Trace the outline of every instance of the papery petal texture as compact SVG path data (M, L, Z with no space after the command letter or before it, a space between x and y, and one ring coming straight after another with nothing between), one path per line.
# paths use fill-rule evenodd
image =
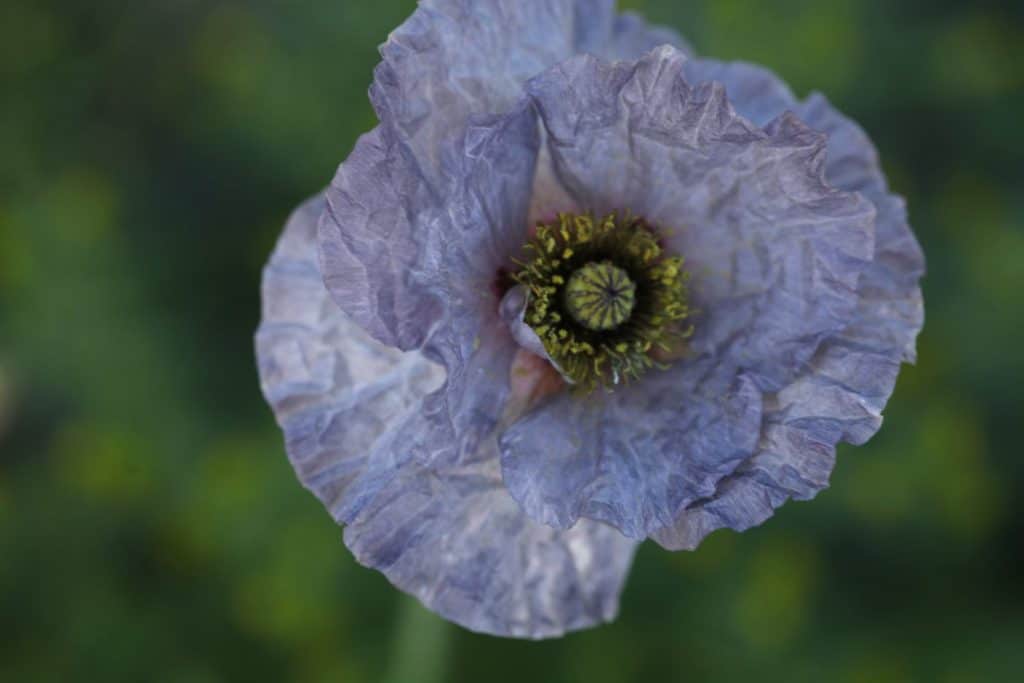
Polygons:
M890 193L873 145L861 129L817 94L799 103L778 78L763 68L745 64L728 64L707 60L695 60L687 65L687 75L693 80L716 80L724 83L738 109L756 121L768 120L787 108L828 137L827 180L841 189L860 192L876 205L877 213L873 259L858 281L858 306L845 329L822 344L805 370L794 382L766 398L764 427L756 455L720 485L715 494L683 511L674 525L659 532L654 539L670 549L694 548L711 531L724 527L743 530L762 522L789 498L808 499L827 486L839 440L861 445L881 426L881 412L893 390L901 361L913 361L915 340L923 324L923 300L918 282L924 273L924 256L908 225L904 200Z
M381 570L395 585L417 596L428 608L474 631L506 636L546 638L609 621L617 614L619 597L637 545L609 526L585 519L571 529L560 531L530 519L505 491L493 439L475 456L449 468L407 467L344 533L346 542L361 563Z
M596 394L585 400L563 394L541 406L505 430L500 440L504 478L510 492L532 516L557 528L570 528L583 517L609 523L629 537L640 539L672 523L683 506L712 494L718 482L753 454L761 419L761 394L749 379L714 372L706 362L697 362L645 377L644 381L608 394Z
M863 443L876 432L902 362L911 361L923 318L923 255L910 229L903 200L890 193L872 144L862 130L816 94L800 102L779 78L760 66L697 59L679 35L615 10L615 0L420 0L418 8L384 43L369 95L381 123L359 140L325 192L296 209L263 273L263 318L255 340L262 389L284 433L286 450L299 479L345 528L344 539L354 556L438 613L472 630L504 636L547 638L612 619L639 540L650 537L669 549L695 548L715 528L745 529L764 521L786 500L811 498L828 484L838 442ZM684 257L695 331L665 369L584 397L566 391L557 365L526 317L530 286L513 284L535 224L561 213L614 211L642 216L659 234L665 253Z
M608 63L586 55L571 59L531 81L527 87L541 115L555 174L576 205L600 212L625 208L662 226L671 249L685 258L693 275L692 298L700 313L688 357L665 373L653 373L605 398L563 396L509 427L500 438L505 478L511 492L530 514L557 527L570 527L581 515L613 524L626 534L640 539L670 525L685 508L715 493L717 484L752 457L762 428L762 393L779 391L800 375L823 341L842 331L857 307L857 284L871 257L875 208L861 196L832 189L824 180L825 139L788 114L761 128L736 113L717 83L691 87L682 75L685 56L666 46L634 63Z
M669 43L686 50L685 42L671 30L650 27L634 14L618 15L612 0L423 0L414 14L393 33L381 49L383 60L376 70L370 96L379 117L405 141L428 175L441 169L440 153L446 141L473 115L505 112L519 100L523 83L542 71L578 53L594 53L610 59L634 59L657 45Z
M323 267L328 287L337 303L378 341L404 349L419 348L443 314L443 298L422 278L422 270L438 267L426 240L445 229L451 190L460 188L451 171L452 149L475 117L505 113L516 108L528 78L577 53L590 52L612 58L634 58L663 41L688 49L677 33L648 25L636 15L616 15L613 0L425 0L381 48L382 58L370 94L382 125L362 138L337 174L328 195L329 208L321 227ZM508 223L509 236L520 237L520 224Z
M444 305L439 293L422 287L416 276L428 265L423 250L428 231L443 220L440 197L424 178L415 163L382 125L360 138L349 157L340 167L326 195L326 209L320 224L321 262L328 291L349 316L380 342L405 350L419 348L443 313Z
M393 447L393 441L414 443L422 439L422 399L444 381L444 371L418 353L404 353L376 342L336 308L325 290L316 256L316 223L325 204L321 196L304 203L291 218L263 274L263 316L255 340L262 389L284 432L287 452L301 482L316 495L338 521L349 521L409 453Z
M292 216L263 274L263 317L256 341L262 388L283 429L289 457L302 483L317 495L337 520L346 523L345 540L359 561L384 573L395 585L417 596L430 608L471 629L501 635L544 638L612 619L617 609L618 600L636 545L605 525L588 522L562 533L530 520L502 487L493 437L461 440L461 449L428 441L440 433L431 416L431 401L445 394L433 391L446 379L443 369L417 352L401 352L375 341L334 306L323 283L316 254L316 222L325 204L320 196L304 204Z
M665 46L635 63L609 63L587 56L576 57L538 77L528 85L543 120L556 175L577 205L599 212L625 208L662 227L669 249L683 256L692 275L692 302L701 313L691 346L695 353L717 357L724 363L742 367L764 389L780 388L812 354L819 341L843 328L857 304L857 281L872 255L875 208L861 196L833 189L824 182L825 138L791 116L782 116L761 128L734 112L721 85L710 82L691 87L681 74L685 58L681 52Z
M404 348L419 348L448 371L444 388L426 401L428 412L444 437L448 456L454 457L491 432L502 411L507 392L509 366L516 347L499 317L495 275L525 239L527 211L538 146L537 125L533 112L524 104L504 116L472 117L459 138L451 141L443 154L445 191L439 195L424 190L423 179L409 163L401 145L389 143L383 126L362 139L326 193L327 203L318 234L326 284L335 302L381 342ZM393 295L375 309L367 305L382 301L372 292L393 291ZM367 180L366 168L388 170Z

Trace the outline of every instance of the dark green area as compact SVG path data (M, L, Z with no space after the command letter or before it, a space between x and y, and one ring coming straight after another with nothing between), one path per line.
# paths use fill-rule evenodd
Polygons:
M4 0L0 10L0 681L581 681L812 681L961 683L1016 680L1024 668L1024 459L1021 455L1024 305L1024 11L999 2L672 0L624 3L684 32L703 54L761 62L784 76L800 95L819 88L873 135L896 190L908 197L914 227L928 255L927 313L918 366L904 370L881 433L865 448L842 447L831 488L812 503L787 505L768 525L744 534L716 533L694 554L643 547L614 625L538 645L476 636L440 621L350 558L331 519L295 481L255 379L251 335L257 323L259 270L292 206L324 185L373 117L365 95L379 42L413 9L411 0L176 2Z

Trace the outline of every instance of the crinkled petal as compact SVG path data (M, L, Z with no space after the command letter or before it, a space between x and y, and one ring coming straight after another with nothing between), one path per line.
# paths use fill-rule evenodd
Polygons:
M410 439L414 443L422 438L422 399L443 381L444 371L417 352L403 353L375 342L332 303L322 282L316 251L316 223L325 203L321 196L302 205L291 217L263 275L263 316L255 341L262 389L283 430L289 458L301 482L315 494L339 521L347 520L373 495L405 455L390 445L397 439Z
M555 361L548 355L542 341L533 329L525 320L525 316L528 300L528 293L526 287L522 285L514 285L505 295L500 303L499 314L518 346L554 365Z
M392 33L381 49L383 60L377 69L370 94L379 118L402 138L427 175L440 171L443 144L473 115L505 112L522 96L522 85L530 78L574 54L586 52L618 59L633 59L657 44L670 43L684 49L686 43L671 30L648 27L637 15L616 15L614 0L422 0L416 12Z
M760 129L735 113L717 84L690 88L682 76L683 54L669 47L657 49L638 62L610 64L588 56L571 59L530 82L528 88L542 116L554 172L578 206L599 211L628 209L674 231L669 246L687 259L694 305L701 311L689 356L667 373L650 373L635 385L596 399L564 396L508 427L500 440L505 477L512 495L536 518L561 528L582 516L609 522L632 537L643 537L669 525L684 508L714 493L718 484L752 456L762 428L762 392L782 389L801 373L823 340L844 329L857 305L856 285L871 253L874 208L860 196L831 189L823 180L824 140L788 115Z
M493 440L483 447L479 456L446 468L407 467L345 531L345 541L361 564L381 570L394 585L418 597L429 608L471 630L502 636L546 638L609 621L616 615L619 597L637 545L607 525L585 520L567 531L558 531L530 519L504 489Z
M692 53L692 48L679 34L665 27L651 26L635 13L627 12L612 18L611 39L604 42L594 41L581 51L612 60L637 60L656 47L669 44L688 56ZM534 186L531 196L530 225L553 220L559 211L576 212L583 210L562 185L556 174L548 147L545 143L541 148L538 160ZM595 33L604 36L606 27L600 27ZM614 4L613 0L609 0L609 4Z
M447 199L445 230L432 231L424 252L435 263L427 272L432 285L440 288L447 306L446 318L429 340L424 351L444 365L449 373L442 404L457 435L475 434L475 439L490 435L503 412L509 392L509 371L517 347L500 317L498 273L513 266L511 259L526 240L526 219L538 145L536 116L525 99L507 116L471 117L460 141L445 156L445 168L451 184Z
M336 303L374 338L384 344L406 350L419 348L443 313L443 300L438 291L423 286L419 280L424 267L423 243L427 234L442 222L441 201L398 142L381 126L359 139L348 159L342 164L326 193L326 206L320 222L320 257L326 286Z
M443 391L429 394L444 378L444 371L417 351L404 353L376 342L334 306L322 282L316 257L315 226L325 201L319 197L304 204L293 214L263 274L263 317L256 340L262 388L283 429L289 457L301 481L317 495L338 521L348 523L345 539L361 563L381 570L397 585L446 617L471 629L502 635L546 637L613 619L636 545L609 527L591 521L566 532L559 532L529 520L503 489L491 430L462 425L458 440L439 405L446 397Z
M859 283L860 302L854 322L844 332L843 337L852 343L861 340L870 345L898 352L902 360L912 362L916 359L915 342L924 322L923 300L919 283L925 272L924 253L909 226L905 201L890 192L873 144L858 125L840 113L821 95L815 94L797 106L796 113L812 127L825 133L829 139L829 158L826 170L829 181L841 189L860 192L874 203L877 209L875 248L872 261Z
M497 273L525 239L526 217L538 146L536 117L526 100L506 116L472 117L460 137L449 145L444 157L445 189L443 202L426 189L400 144L389 144L389 135L383 127L362 140L327 192L327 206L320 221L319 238L326 285L336 305L381 341L405 348L420 348L423 355L446 369L444 385L423 399L406 418L391 425L370 457L373 465L360 476L357 494L340 496L330 507L336 519L348 522L410 461L433 467L457 462L490 440L509 396L509 372L517 347L498 315ZM310 415L314 437L321 422L335 423L330 415ZM366 301L385 301L387 305L371 310ZM379 172L368 178L361 172L376 168Z
M508 373L516 347L498 313L497 275L525 240L526 217L538 146L536 116L525 100L506 116L471 117L459 138L451 142L444 157L446 188L443 201L419 190L423 179L411 170L399 145L387 145L388 133L382 128L362 141L327 192L327 206L318 229L326 286L339 308L381 340L403 348L420 346L426 356L444 367L448 374L443 388L426 399L423 411L432 424L424 440L435 444L430 457L458 457L461 452L470 451L495 428L508 394ZM382 300L381 293L399 290L386 314L370 312L365 301ZM359 171L368 167L390 169L368 184ZM376 258L377 249L391 254L399 257ZM438 302L437 308L417 304L423 301ZM387 240L374 233L394 231Z
M320 223L320 249L325 282L336 304L380 342L406 350L423 347L433 335L452 333L451 319L469 315L476 321L495 313L494 277L523 242L526 229L526 215L539 145L536 117L524 101L506 116L472 117L460 134L445 147L443 189L431 188L404 147L383 125L361 138L349 158L342 164L327 194L327 206Z
M789 87L771 71L763 67L745 62L726 62L704 58L695 58L687 61L683 69L688 81L693 84L716 82L723 85L730 102L739 114L759 126L764 126L788 110L793 111L797 101Z
M449 212L460 208L452 193L465 193L457 170L461 165L453 149L464 143L472 154L475 120L522 109L523 84L531 77L577 52L587 51L617 58L636 57L639 51L664 40L683 47L685 43L674 32L649 26L634 15L615 15L613 0L426 0L381 48L382 58L370 94L383 124L360 139L349 158L341 165L328 193L328 209L321 224L322 264L327 284L337 303L378 341L407 350L421 347L444 314L445 298L431 278L441 272L437 238L452 227ZM505 238L520 239L523 221L504 224ZM519 162L524 145L513 141L506 166ZM499 189L514 190L499 178L500 187L475 186L476 191L498 197ZM515 125L528 136L536 137L523 115ZM493 265L493 254L476 262L479 269ZM498 239L492 246L505 248L506 243ZM521 241L505 250L512 254ZM531 155L529 164L539 166Z
M430 361L420 352L404 353L376 342L332 303L323 284L316 256L315 219L325 204L321 197L304 204L292 217L265 271L263 290L264 314L256 340L262 386L285 435L287 454L300 479L325 505L338 522L350 522L404 466L412 461L427 462L450 460L476 448L483 437L492 433L504 387L492 382L495 391L465 392L465 383L480 375L479 367L490 367L512 353L508 344L483 344L478 351L468 352L465 366L447 377L441 365Z
M702 64L687 70L691 77L722 80L739 110L756 119L769 120L785 108L795 111L808 125L828 135L827 180L841 189L861 192L877 206L876 236L873 260L860 277L858 307L847 328L823 343L803 375L766 401L764 426L757 454L724 481L714 495L689 507L672 526L654 536L659 543L671 549L694 548L708 533L723 527L742 530L761 523L789 498L808 499L827 486L834 463L836 444L841 440L857 444L866 442L881 426L881 413L894 387L901 361L914 361L914 342L923 324L923 303L918 283L924 272L924 256L909 227L903 200L889 193L873 144L856 124L839 113L819 94L797 103L779 79L766 70L748 65L727 65L699 60Z
M667 372L648 375L638 382L609 394L597 393L584 397L563 394L508 427L500 438L503 474L510 493L534 517L556 528L570 528L581 517L607 522L632 538L640 539L672 523L684 507L713 493L718 482L752 455L761 421L761 394L750 380L715 373L706 360L678 365Z
M471 115L505 112L521 97L521 84L537 73L577 52L578 41L591 41L594 27L609 22L607 2L593 4L594 13L580 11L575 0L423 0L416 11L393 33L381 48L382 62L377 68L370 95L378 116L405 141L428 175L439 171L445 142L458 132Z
M856 306L858 278L871 256L875 207L857 195L832 189L824 181L825 139L788 114L760 129L734 112L721 85L707 83L691 88L681 74L685 56L666 46L635 63L608 64L591 57L577 57L550 70L527 86L541 112L555 173L578 206L600 212L625 208L658 224L666 231L670 247L685 258L692 277L692 302L699 312L691 348L696 354L710 356L749 374L763 391L777 390L793 379L823 339L844 328Z
M446 304L445 315L426 342L424 352L447 368L448 380L434 403L444 413L460 444L454 455L470 450L491 435L504 410L509 393L509 372L517 347L499 315L500 291L496 283L499 270L513 266L510 260L525 241L527 213L538 145L536 117L524 100L506 116L471 117L462 137L448 151L443 159L450 186L446 194L445 220L425 233L421 281L440 292Z
M740 62L728 63L705 59L697 59L686 62L685 71L691 82L717 81L723 83L731 102L740 114L759 124L767 123L787 110L792 111L811 128L827 136L826 180L833 186L848 192L860 192L876 206L875 247L872 260L859 284L860 296L885 301L897 323L888 338L894 347L903 347L903 360L914 361L914 339L923 324L923 309L919 281L924 273L924 255L908 224L905 203L902 198L890 193L874 146L860 127L833 107L824 96L815 93L803 101L797 101L787 86L773 73L765 68ZM880 286L885 292L873 291Z

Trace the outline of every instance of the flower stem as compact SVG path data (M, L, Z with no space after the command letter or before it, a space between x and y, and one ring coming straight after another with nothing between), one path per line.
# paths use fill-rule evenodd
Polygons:
M451 629L448 623L436 615L428 611L412 596L402 596L396 627L387 683L407 683L411 681L418 683L443 683L446 668Z

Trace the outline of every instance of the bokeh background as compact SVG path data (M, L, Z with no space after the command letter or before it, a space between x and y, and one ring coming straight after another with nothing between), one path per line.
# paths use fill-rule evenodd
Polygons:
M685 33L701 53L760 62L779 72L801 96L818 88L867 129L880 149L894 188L909 199L913 225L928 255L927 316L918 365L904 369L881 433L865 448L842 447L831 487L813 503L787 504L769 524L743 535L718 531L695 553L670 554L650 544L641 549L615 624L546 643L514 642L471 634L436 618L351 559L327 514L298 484L284 457L280 435L259 393L250 340L258 319L258 273L290 209L327 182L360 133L375 125L366 94L380 41L414 9L412 0L57 1L5 0L0 7L0 651L0 681L316 681L430 683L441 681L801 681L962 683L1019 680L1024 667L1024 458L1021 451L1024 368L1024 4L1010 2L921 0L648 0L622 3Z

